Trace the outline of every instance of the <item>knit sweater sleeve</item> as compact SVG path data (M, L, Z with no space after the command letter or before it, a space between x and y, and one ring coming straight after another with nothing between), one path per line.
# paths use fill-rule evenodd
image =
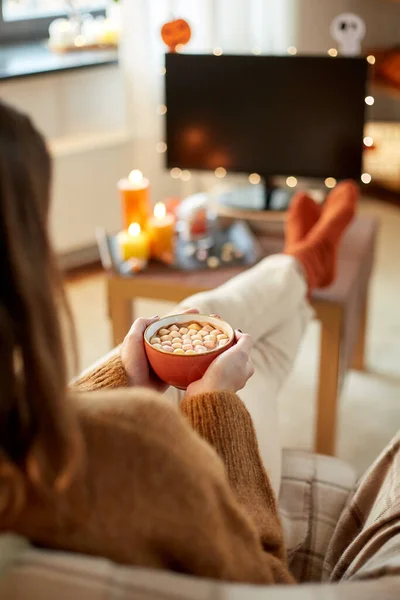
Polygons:
M279 519L274 493L263 465L253 424L250 415L243 403L236 394L224 392L216 392L185 398L181 405L181 409L194 430L215 449L224 464L230 484L236 498L255 525L262 546L267 553L277 559L274 564L281 577L285 579L285 553L282 528Z
M121 359L120 348L117 347L97 364L83 373L70 384L70 388L76 391L93 391L101 389L127 387L129 384L128 377Z

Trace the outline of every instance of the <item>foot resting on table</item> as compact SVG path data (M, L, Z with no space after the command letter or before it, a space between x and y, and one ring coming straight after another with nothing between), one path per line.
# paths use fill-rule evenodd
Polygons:
M329 194L325 203L322 208L304 193L298 194L294 199L289 210L286 231L285 253L294 257L300 262L306 274L307 281L310 289L326 287L332 283L336 276L338 247L345 231L355 216L359 190L355 182L348 180L339 184Z

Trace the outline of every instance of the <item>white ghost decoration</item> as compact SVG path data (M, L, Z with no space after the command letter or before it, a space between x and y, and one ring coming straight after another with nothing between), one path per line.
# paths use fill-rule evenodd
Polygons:
M346 56L358 56L361 52L361 42L365 36L366 30L365 23L361 17L352 13L342 13L333 20L330 28L332 37L338 42L339 48L339 54Z

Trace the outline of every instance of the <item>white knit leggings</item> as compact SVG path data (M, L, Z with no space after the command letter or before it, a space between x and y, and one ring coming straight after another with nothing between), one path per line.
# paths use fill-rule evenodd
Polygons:
M304 332L313 314L307 299L307 286L299 264L291 256L276 255L264 259L255 266L213 290L197 294L186 299L179 308L198 308L203 314L218 314L235 328L251 335L254 341L253 358L255 373L246 386L239 394L249 411L253 421L262 458L276 494L279 492L281 473L281 449L278 416L278 398L279 392L293 365Z

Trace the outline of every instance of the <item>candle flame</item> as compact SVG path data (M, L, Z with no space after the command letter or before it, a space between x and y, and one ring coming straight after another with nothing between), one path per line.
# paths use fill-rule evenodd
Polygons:
M134 237L138 236L141 232L141 228L139 223L133 223L129 226L128 231L129 235L133 237Z
M143 175L141 171L137 169L131 171L128 177L129 181L133 184L139 185L138 184L142 183L143 179Z
M166 207L164 203L160 202L161 203L157 203L154 208L154 214L155 218L164 218L166 214Z

